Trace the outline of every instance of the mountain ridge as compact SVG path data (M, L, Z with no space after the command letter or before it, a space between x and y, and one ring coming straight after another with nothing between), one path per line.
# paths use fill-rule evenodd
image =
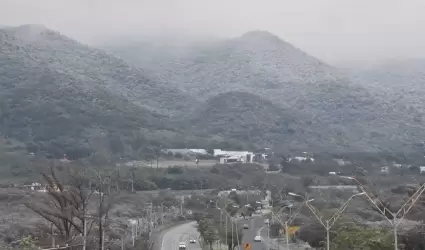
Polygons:
M334 139L340 140L343 147L354 147L367 150L371 149L378 150L389 148L396 148L395 142L400 143L405 146L423 136L421 129L422 125L414 118L419 110L413 110L409 113L400 105L381 97L377 97L368 90L366 86L358 84L340 70L324 63L268 32L256 31L246 33L238 37L220 42L195 50L180 58L168 59L158 63L157 74L162 76L163 81L170 82L204 102L220 94L237 91L254 93L261 98L269 100L281 108L288 110L295 117L300 117L300 125L307 127L304 139L310 134L319 138L328 132L329 138L328 144L335 143ZM312 133L316 129L325 133ZM316 124L315 128L304 124ZM326 142L326 138L318 141ZM303 143L307 148L309 143ZM132 55L137 57L137 52ZM332 148L327 144L326 148Z
M40 26L27 25L15 28L0 29L0 123L1 133L24 142L34 151L46 151L59 158L65 152L71 157L84 157L89 155L95 150L91 142L95 137L108 137L103 145L108 148L110 143L117 143L123 151L123 143L129 145L134 140L144 139L144 146L156 137L150 135L162 130L172 138L181 134L165 122L168 118L169 111L179 109L179 104L183 106L192 104L189 98L171 86L148 79L138 68L127 66L125 62L99 50L81 44L56 32ZM121 138L111 142L112 138Z
M424 127L419 120L415 120L416 108L408 112L398 104L377 98L363 86L354 83L337 70L267 32L251 32L236 38L199 47L184 53L171 60L165 55L154 62L160 62L147 70L129 64L123 55L121 59L106 50L92 48L44 27L25 26L0 30L0 127L2 132L43 150L61 148L55 155L70 151L80 156L89 154L92 150L92 138L106 135L110 154L137 153L148 150L139 145L161 147L211 146L210 138L217 138L219 142L236 141L253 146L280 146L286 149L342 150L373 151L406 148L424 135Z

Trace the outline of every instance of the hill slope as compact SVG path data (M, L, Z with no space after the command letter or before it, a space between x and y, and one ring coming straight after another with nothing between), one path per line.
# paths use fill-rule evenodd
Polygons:
M175 104L184 105L191 102L191 98L172 86L151 79L139 68L130 66L125 62L103 51L85 46L56 32L40 26L34 25L26 25L18 27L5 29L1 30L1 49L3 53L2 57L7 57L8 59L22 62L32 67L45 68L65 74L74 77L81 82L80 87L89 92L98 89L103 89L121 95L130 101L147 109L165 113L171 113L181 108Z
M353 73L353 78L356 83L363 86L367 86L373 94L404 106L408 110L411 108L420 110L420 113L425 113L424 97L425 93L425 59L409 59L411 60L398 61L378 66L370 69L359 71ZM419 115L416 119L422 119L423 115Z
M424 136L423 126L416 118L419 110L412 109L408 113L402 105L370 92L367 86L356 84L338 70L303 52L292 45L267 32L261 31L253 31L236 38L210 44L184 53L156 58L157 68L151 67L150 71L196 97L202 102L229 91L254 93L259 97L270 101L277 107L284 109L294 120L297 132L293 139L299 141L298 145L312 146L316 144L328 148L343 146L348 149L373 150L396 148L401 145L406 146ZM232 110L227 110L229 118L235 115Z
M219 135L225 138L231 138L254 143L259 141L266 142L276 142L278 138L272 138L278 134L287 134L289 129L289 125L292 121L290 115L285 113L284 110L276 106L271 102L249 93L243 92L227 92L216 96L210 99L196 110L187 121L191 126L190 128L205 134Z
M167 130L163 114L171 113L176 109L190 103L189 98L176 89L147 78L141 70L128 66L125 62L99 50L90 48L50 30L38 26L29 25L0 30L0 123L1 133L29 144L34 148L48 151L58 156L65 152L76 157L87 155L91 150L90 142L92 137L114 134L130 140L143 128L150 131Z

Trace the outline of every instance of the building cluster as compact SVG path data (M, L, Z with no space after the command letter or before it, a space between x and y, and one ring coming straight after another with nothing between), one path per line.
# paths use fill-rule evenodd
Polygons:
M213 149L212 156L220 159L220 163L224 164L229 163L246 163L263 162L267 162L267 154L263 153L256 153L248 151L228 151L220 149ZM192 156L201 155L209 155L208 151L205 149L167 149L166 151L174 154L189 155L194 155Z
M381 173L384 174L389 174L391 170L390 170L391 168L396 169L410 169L416 166L409 165L405 165L401 164L393 163L392 166L382 166L380 170ZM425 174L425 166L417 166L418 169L420 174Z

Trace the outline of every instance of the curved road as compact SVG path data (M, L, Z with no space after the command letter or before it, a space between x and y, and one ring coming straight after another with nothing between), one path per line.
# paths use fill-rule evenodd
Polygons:
M197 230L197 222L191 222L185 224L174 227L167 231L162 237L161 246L160 250L178 250L178 246L179 242L185 242L188 250L201 250L198 239L199 233ZM243 248L244 244L248 243L252 245L251 250L261 250L266 249L265 242L254 242L254 236L261 234L260 230L264 227L264 218L260 217L256 217L246 220L242 220L237 223L242 227L243 224L248 224L250 229L243 229L243 237L241 243L241 250L245 249ZM191 239L196 239L198 243L194 244L190 244L189 241Z
M163 235L161 243L161 250L179 250L178 246L179 242L185 242L188 250L201 250L201 248L198 241L199 233L197 230L197 222L191 222L185 224L174 227L169 230ZM194 244L188 243L190 239L196 239L198 243Z

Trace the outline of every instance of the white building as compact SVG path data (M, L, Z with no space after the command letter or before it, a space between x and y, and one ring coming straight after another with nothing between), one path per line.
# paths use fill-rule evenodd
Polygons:
M388 174L389 172L389 167L388 166L384 166L382 167L381 168L381 173Z
M168 149L165 151L170 152L172 152L174 154L178 153L184 155L206 155L208 154L206 149Z
M224 196L228 196L231 192L236 192L236 194L241 195L259 195L261 194L261 190L240 190L232 189L230 190L224 190L219 192L218 195L220 197Z
M243 163L252 163L254 159L255 154L253 152L245 151L226 151L219 149L214 149L214 156L219 156L220 158L220 163L240 162Z
M311 157L297 156L293 157L292 157L288 159L288 162L296 161L301 162L309 162L307 161L314 162L315 160L315 159Z

